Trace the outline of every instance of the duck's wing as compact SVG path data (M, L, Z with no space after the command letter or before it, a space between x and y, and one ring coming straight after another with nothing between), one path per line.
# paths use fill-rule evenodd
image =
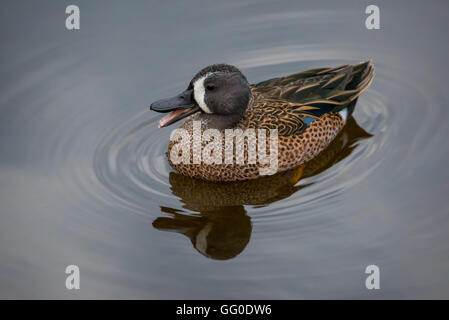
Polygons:
M347 65L330 68L315 69L279 78L272 79L253 85L252 89L256 95L261 97L264 114L269 116L262 120L262 127L272 128L277 127L280 135L289 135L303 132L311 122L326 113L333 112L339 112L347 108L347 116L351 114L357 98L370 84L373 78L374 72L371 62L367 61L356 65Z
M362 63L354 65L344 65L331 68L320 68L297 73L283 77L270 79L253 85L255 91L273 98L277 98L293 102L304 103L314 99L326 99L338 102L343 104L348 103L357 98L370 84L374 75L374 70L371 61L367 61Z

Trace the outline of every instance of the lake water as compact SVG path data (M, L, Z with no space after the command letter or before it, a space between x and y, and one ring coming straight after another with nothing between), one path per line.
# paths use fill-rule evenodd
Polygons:
M41 1L3 1L0 14L0 298L209 298L298 299L321 298L449 298L449 160L448 27L448 1L337 1L183 1L166 3L161 1L75 1L81 12L81 30L65 30L65 8L69 2ZM225 62L238 66L252 83L308 69L362 61L372 59L377 74L370 88L360 97L353 118L332 145L316 159L293 172L260 181L226 185L196 181L178 175L169 167L165 154L172 127L157 129L161 115L147 110L151 102L180 92L198 70L209 64ZM79 266L81 277L80 290L65 289L65 267L72 264ZM372 263L380 268L380 290L365 289L365 268ZM381 30L365 29L366 5L379 5Z

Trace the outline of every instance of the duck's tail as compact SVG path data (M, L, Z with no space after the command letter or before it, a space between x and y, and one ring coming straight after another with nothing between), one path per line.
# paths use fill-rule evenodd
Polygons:
M358 97L368 88L372 81L374 76L374 70L371 60L354 65L344 65L332 68L326 68L319 70L315 70L314 77L322 77L322 80L314 84L314 91L312 95L302 101L303 106L310 106L318 108L322 113L333 112L339 112L345 121L350 118L354 110Z
M371 60L370 60L352 66L352 71L350 80L346 86L345 90L355 91L354 97L352 97L352 101L350 101L346 108L347 110L347 119L351 116L353 112L358 98L370 85L373 80L374 76L374 69Z
M344 65L319 71L317 75L334 74L334 75L323 87L322 94L323 98L328 100L328 102L339 105L335 110L339 112L346 121L352 115L358 98L370 85L374 77L374 69L371 60L369 60L355 65Z

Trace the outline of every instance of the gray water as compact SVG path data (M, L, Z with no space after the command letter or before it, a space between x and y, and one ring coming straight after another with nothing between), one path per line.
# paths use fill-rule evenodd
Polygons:
M81 30L65 30L65 8L69 1L3 1L0 16L0 298L280 298L284 299L313 298L449 298L449 160L448 23L449 3L445 1L217 1L75 1L81 12ZM377 74L370 88L360 97L353 118L334 143L317 159L298 171L269 180L232 185L209 184L179 176L168 165L165 153L172 127L157 129L161 115L146 110L152 101L178 93L198 70L209 64L225 62L237 65L252 83L308 69L372 59ZM371 3L380 6L381 30L365 29L365 7ZM80 267L80 290L65 289L65 267L74 264ZM373 263L380 268L380 290L365 289L365 268Z

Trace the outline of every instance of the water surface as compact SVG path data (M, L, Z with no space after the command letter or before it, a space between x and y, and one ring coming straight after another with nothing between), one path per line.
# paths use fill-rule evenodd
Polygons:
M381 30L365 29L365 1L242 1L217 3L198 1L167 3L156 1L77 1L81 11L81 30L65 30L65 2L42 1L4 1L0 15L0 72L0 298L284 298L449 298L449 203L448 90L447 38L449 3L437 0L425 4L415 1L375 1L381 10ZM171 128L156 128L161 115L147 111L150 102L184 90L194 73L208 64L225 62L238 65L252 83L307 69L368 60L372 59L377 74L372 85L359 99L354 116L335 141L318 158L294 170L258 181L223 185L188 179L170 169L165 154ZM68 291L65 287L65 267L76 263L81 270L81 291ZM381 290L369 291L365 288L365 268L372 263L381 268Z

